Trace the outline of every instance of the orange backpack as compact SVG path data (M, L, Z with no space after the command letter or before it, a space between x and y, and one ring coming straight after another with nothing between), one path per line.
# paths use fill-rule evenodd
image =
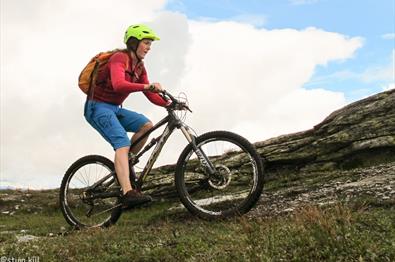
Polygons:
M110 51L102 52L93 57L81 72L78 79L78 83L79 87L82 91L83 92L88 95L91 91L90 91L92 84L96 82L96 77L99 70L106 65L111 56L116 52L122 51L124 50L117 49Z

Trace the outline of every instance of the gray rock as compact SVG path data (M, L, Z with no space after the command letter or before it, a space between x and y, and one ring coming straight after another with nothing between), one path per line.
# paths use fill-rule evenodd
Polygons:
M261 142L255 143L257 150L267 161L269 170L276 171L286 168L308 171L313 171L332 170L343 167L347 167L368 166L374 164L395 161L395 90L390 90L356 102L336 111L330 115L321 123L317 125L312 129L306 131L274 138Z
M39 238L39 237L31 235L17 235L16 238L17 238L17 242L20 243L32 241L38 240Z

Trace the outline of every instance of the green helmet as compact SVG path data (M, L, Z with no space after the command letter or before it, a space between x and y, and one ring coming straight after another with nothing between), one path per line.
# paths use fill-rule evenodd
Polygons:
M138 24L136 25L132 25L128 27L125 33L124 38L124 43L126 44L130 37L134 37L140 41L143 39L160 40L160 39L155 33L152 29L147 26L143 24Z

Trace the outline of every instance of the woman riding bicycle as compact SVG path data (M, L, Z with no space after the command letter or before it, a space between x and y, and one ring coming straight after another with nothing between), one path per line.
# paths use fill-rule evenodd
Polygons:
M94 91L92 96L86 102L84 115L89 124L100 133L105 140L110 143L115 152L115 157L114 161L116 174L123 191L122 203L124 208L151 201L151 198L140 193L132 188L130 180L128 155L131 143L126 132L133 132L132 141L137 139L154 125L148 118L141 114L122 108L121 105L131 92L143 92L146 97L153 103L159 106L166 107L168 104L159 94L163 89L159 83L150 83L148 79L146 70L142 61L150 50L152 42L160 38L146 25L139 24L130 26L127 29L124 36L124 42L127 48L119 51L113 54L104 68L97 73L96 81L93 85ZM144 145L147 139L144 139L131 150L131 154L137 154Z

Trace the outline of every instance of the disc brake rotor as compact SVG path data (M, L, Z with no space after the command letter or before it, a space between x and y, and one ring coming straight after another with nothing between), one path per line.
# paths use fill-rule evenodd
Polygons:
M215 175L210 177L208 181L210 186L216 189L223 189L227 187L231 181L231 178L232 174L229 168L224 165L216 165L215 167L217 172Z

